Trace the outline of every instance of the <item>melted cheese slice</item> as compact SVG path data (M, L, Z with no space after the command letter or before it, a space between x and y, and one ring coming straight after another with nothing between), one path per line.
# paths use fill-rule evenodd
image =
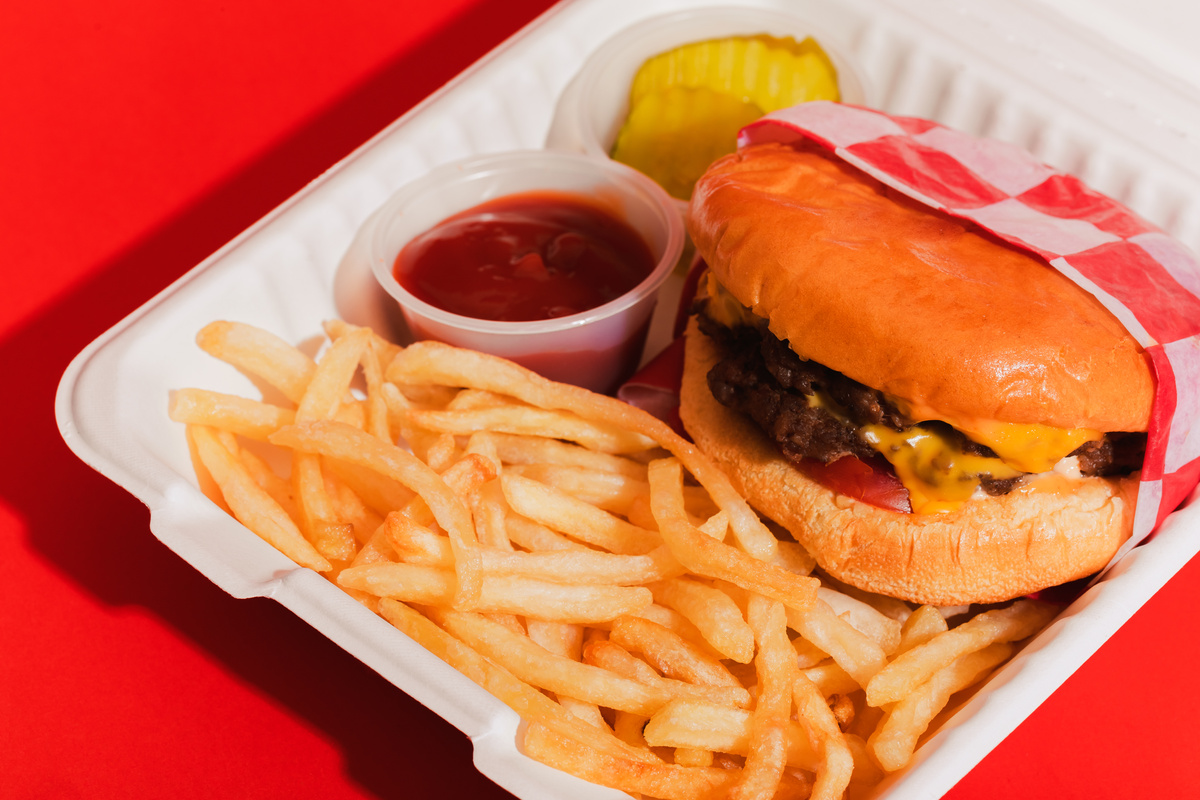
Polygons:
M707 301L705 312L712 320L730 329L745 326L752 327L765 324L766 321L756 315L747 307L742 304L717 281L712 272L705 272L703 286L701 290Z
M954 511L972 497L980 485L980 475L1003 479L1020 477L1024 472L1007 464L1002 459L967 454L933 429L918 424L899 432L882 425L868 425L860 429L863 439L882 454L892 465L902 484L908 489L913 513L924 514Z
M1007 423L990 420L975 420L968 422L957 422L944 420L976 442L988 446L1006 463L1026 473L1040 473L1050 471L1059 460L1087 442L1102 439L1105 434L1101 431L1083 428L1063 429L1036 423L1030 424Z
M917 424L900 432L881 425L866 425L861 430L862 437L892 464L898 477L909 491L913 513L933 513L953 511L971 498L980 484L979 476L984 475L997 479L1017 478L1027 473L1045 473L1084 442L1103 437L1102 432L1085 429L1060 429L1038 424L1027 425L987 421L986 425L973 429L960 429L976 442L990 447L999 457L987 457L965 453L954 443L929 426Z
M913 514L945 513L956 510L975 495L981 484L980 476L1002 479L1018 478L1026 473L1046 473L1084 442L1103 438L1103 432L1086 429L1061 429L1039 424L1019 424L980 419L958 425L943 419L969 438L994 450L998 457L983 456L965 453L955 441L945 436L935 427L918 423L899 431L883 425L870 424L860 428L860 436L892 464L898 478L909 492ZM808 405L821 408L843 421L849 420L833 400L820 391L808 398Z

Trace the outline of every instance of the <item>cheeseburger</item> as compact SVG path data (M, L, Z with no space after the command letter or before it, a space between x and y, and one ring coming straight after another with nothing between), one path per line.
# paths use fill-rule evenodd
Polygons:
M749 146L714 163L697 184L689 209L688 229L706 266L687 333L680 416L694 442L722 467L758 510L788 530L832 577L863 589L917 602L946 605L1007 600L1092 574L1105 566L1132 531L1137 481L1155 388L1142 348L1096 299L1037 257L1005 243L972 224L930 210L816 148L771 143Z

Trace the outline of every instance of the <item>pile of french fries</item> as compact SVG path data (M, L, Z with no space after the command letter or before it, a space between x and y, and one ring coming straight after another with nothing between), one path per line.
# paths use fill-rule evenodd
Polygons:
M366 329L335 321L324 326L330 340L317 361L269 332L234 322L214 322L197 335L199 346L248 375L263 394L256 400L193 388L172 393L170 417L184 424L198 483L208 497L296 563L322 573L400 630L500 698L528 721L520 748L531 757L599 784L654 798L836 798L865 796L887 774L902 769L956 694L975 686L1051 619L1054 607L1029 600L947 619L949 611L862 593L812 574L814 562L798 544L767 526L700 452L661 421L609 397L550 381L502 359L427 341L400 348Z

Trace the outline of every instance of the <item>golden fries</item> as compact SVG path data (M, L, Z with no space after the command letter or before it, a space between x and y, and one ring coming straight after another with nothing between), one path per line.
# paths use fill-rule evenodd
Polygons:
M887 773L903 768L954 694L976 685L1053 616L1047 605L1025 600L948 625L940 610L874 596L812 575L813 560L797 543L776 538L705 456L661 422L608 397L551 382L501 359L428 342L401 349L364 329L333 320L325 325L331 342L315 361L269 333L239 323L213 322L197 336L202 348L252 377L264 395L256 399L182 388L170 397L169 416L183 424L198 483L205 495L299 565L322 572L363 604L514 709L526 720L522 750L537 759L606 786L659 798L837 798L866 791Z
M749 597L748 618L757 647L755 664L758 680L758 695L751 719L750 744L745 766L730 794L736 800L747 798L764 798L773 796L782 778L787 759L788 743L788 725L792 710L792 684L799 677L793 650L786 632L786 619L783 606L777 601L758 595Z
M740 663L748 663L753 659L754 647L753 632L734 601L729 596L718 589L698 581L680 578L653 583L650 587L656 602L677 611L694 624L710 645L724 657L729 658Z
M1020 600L1006 608L984 612L953 629L938 635L904 653L877 673L866 686L868 704L879 707L900 700L915 687L925 682L939 670L949 665L963 655L980 650L994 643L1004 643L1024 639L1043 627L1053 615L1053 607L1031 600Z
M211 429L197 427L192 434L200 460L212 478L235 517L273 546L302 566L306 566L318 571L327 571L331 566L311 544L304 539L295 523L271 496L256 483L243 465L222 444Z
M952 694L974 684L984 675L1011 655L1012 645L997 642L963 655L933 674L931 678L906 695L889 710L868 743L872 755L885 770L894 771L904 766L911 757L918 739L933 718L949 701Z

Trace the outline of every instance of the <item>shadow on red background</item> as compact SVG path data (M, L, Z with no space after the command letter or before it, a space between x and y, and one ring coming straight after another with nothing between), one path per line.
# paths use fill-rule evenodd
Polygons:
M351 779L379 797L444 796L507 797L506 793L468 767L471 746L465 737L279 606L266 600L233 600L160 544L149 531L147 510L132 497L76 459L61 440L53 415L54 392L67 362L91 340L266 213L513 32L513 20L530 19L553 4L548 0L487 0L432 35L264 157L97 273L56 305L0 343L0 375L21 376L21 391L6 393L7 414L0 415L0 437L6 451L22 457L0 459L0 494L27 526L32 549L105 605L142 607L165 622L245 681L304 719L341 747ZM426 763L463 765L464 769L438 770L435 775L402 767ZM72 502L63 504L60 492L68 486Z

